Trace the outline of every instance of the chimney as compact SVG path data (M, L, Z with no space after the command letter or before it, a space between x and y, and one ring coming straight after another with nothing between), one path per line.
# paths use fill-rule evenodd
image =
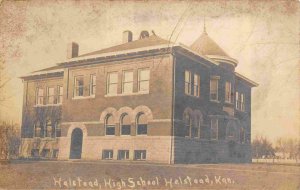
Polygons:
M133 36L131 31L127 30L123 32L123 43L127 43L132 41Z
M77 43L73 42L71 43L69 43L67 49L67 58L70 59L78 56L79 49L79 45Z
M142 31L141 31L139 39L143 39L149 37L149 32L145 30L144 30Z

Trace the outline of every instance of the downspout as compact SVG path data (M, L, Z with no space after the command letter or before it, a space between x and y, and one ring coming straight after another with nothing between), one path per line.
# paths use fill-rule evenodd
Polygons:
M176 57L173 51L172 50L171 55L173 56L172 73L173 78L172 89L172 113L171 118L172 122L171 131L171 144L170 148L171 150L170 155L170 159L169 163L172 164L174 164L174 160L172 162L172 159L174 159L174 146L173 145L174 141L174 137L175 131L174 133L174 128L175 120L174 122L175 108L175 90L176 78L175 76L176 72L175 68L176 61Z

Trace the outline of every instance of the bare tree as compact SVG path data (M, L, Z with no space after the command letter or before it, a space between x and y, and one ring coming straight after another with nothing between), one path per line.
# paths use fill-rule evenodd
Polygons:
M20 137L18 129L17 131L18 127L17 126L13 124L9 124L5 122L2 122L0 125L0 160L7 160L17 158L18 156L20 141Z
M275 154L275 150L272 145L271 141L269 141L266 137L262 136L256 136L254 140L253 140L251 145L252 147L252 157L255 158L260 158L273 157Z

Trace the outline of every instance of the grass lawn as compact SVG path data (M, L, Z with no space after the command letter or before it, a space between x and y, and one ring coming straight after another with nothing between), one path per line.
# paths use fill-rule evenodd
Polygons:
M216 164L194 165L174 165L152 164L141 162L130 163L122 162L107 162L99 161L95 162L81 161L66 161L62 162L52 161L15 161L7 165L0 165L0 188L9 189L101 189L252 189L269 189L273 190L280 189L300 189L300 166L294 166L257 164Z

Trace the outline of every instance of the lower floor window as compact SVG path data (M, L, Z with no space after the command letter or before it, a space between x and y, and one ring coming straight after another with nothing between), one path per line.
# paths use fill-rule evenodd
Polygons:
M43 149L41 155L41 157L51 157L50 153L50 149Z
M31 152L31 156L34 157L38 157L39 155L39 149L32 149Z
M138 124L137 134L140 135L147 135L147 124Z
M113 150L103 150L102 157L102 159L111 160L113 157Z
M131 126L129 125L122 125L121 134L124 135L130 135L131 133Z
M146 150L135 150L134 153L134 159L137 160L146 160Z
M128 160L129 158L129 150L119 150L118 153L118 160Z
M59 149L58 151L58 149L54 149L53 152L53 156L52 154L53 158L58 158Z
M115 126L113 125L107 125L106 128L106 135L115 135Z

